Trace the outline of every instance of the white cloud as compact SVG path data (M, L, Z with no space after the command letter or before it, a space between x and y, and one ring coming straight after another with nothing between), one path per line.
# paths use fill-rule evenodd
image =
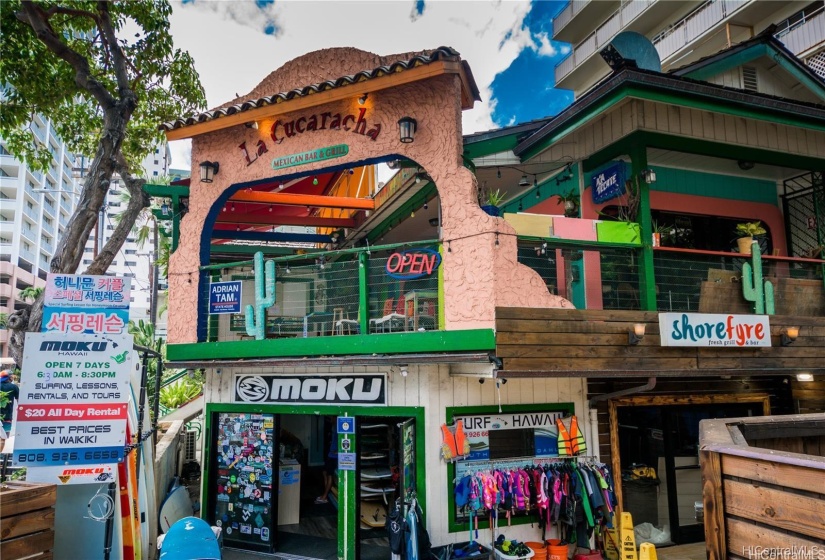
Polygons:
M522 23L530 8L529 2L520 1L428 1L423 14L411 19L415 2L385 1L279 1L260 10L252 1L197 0L188 4L175 3L170 23L176 46L188 50L193 57L207 95L209 107L214 107L249 91L271 72L296 57L323 48L349 46L384 55L447 46L455 48L470 65L483 101L463 115L464 133L493 129L491 84L498 73L506 69L524 48L537 49L533 39ZM189 163L180 141L171 143L174 167L184 167ZM274 24L277 29L275 36L264 34L266 24Z
M537 53L542 56L554 57L558 55L560 51L552 42L546 32L542 32L534 35L538 43Z

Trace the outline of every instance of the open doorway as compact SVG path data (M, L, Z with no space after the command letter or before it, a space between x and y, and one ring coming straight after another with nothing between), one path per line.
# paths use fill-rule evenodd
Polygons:
M662 545L698 542L704 539L701 474L699 468L699 421L707 419L766 415L770 413L768 397L764 395L727 395L697 396L687 399L662 395L653 397L637 396L611 401L611 437L616 442L617 456L613 457L614 472L621 473L620 498L623 511L631 512L635 528L648 523L644 530L650 532L653 544Z

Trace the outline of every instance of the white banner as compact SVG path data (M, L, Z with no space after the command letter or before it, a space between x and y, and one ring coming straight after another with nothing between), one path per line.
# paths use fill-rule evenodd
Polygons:
M117 464L105 464L103 465L68 466L42 467L32 467L26 470L26 481L61 485L71 485L115 482Z
M769 317L764 315L704 314L698 313L659 313L660 346L719 347L771 347Z

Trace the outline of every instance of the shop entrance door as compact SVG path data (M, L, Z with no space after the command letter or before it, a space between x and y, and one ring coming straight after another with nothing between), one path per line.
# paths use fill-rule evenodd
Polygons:
M223 529L223 539L226 546L271 553L277 545L277 528L279 477L278 465L279 433L279 415L272 414L234 413L216 413L212 422L214 437L212 444L213 449L210 482L209 521Z
M702 488L699 461L699 422L704 419L758 416L763 414L763 403L759 402L695 405L641 406L623 406L617 408L618 431L620 452L623 509L633 515L634 526L649 522L654 528L654 540L664 539L656 544L680 544L702 541L704 537L702 510ZM643 467L651 467L655 472L655 476L650 470Z

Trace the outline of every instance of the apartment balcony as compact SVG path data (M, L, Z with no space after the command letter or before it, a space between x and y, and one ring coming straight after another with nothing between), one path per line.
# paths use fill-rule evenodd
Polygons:
M44 198L44 203L42 207L45 213L49 215L50 217L55 218L57 215L57 210L55 202L51 201L51 203L48 198Z
M31 219L35 224L39 224L41 216L36 207L35 208L31 208L23 204L23 211L24 215Z
M553 21L553 40L576 44L588 34L593 27L593 23L602 21L620 5L619 0L571 0Z
M15 228L13 220L4 220L0 222L0 233L5 234L9 234L9 236L14 233Z
M825 6L810 14L805 14L801 21L794 25L777 33L775 37L781 41L795 56L803 58L825 45Z
M25 260L32 267L37 261L36 257L34 253L21 247L19 247L18 254L19 258Z
M578 93L593 85L600 77L607 73L608 68L598 54L619 32L628 30L647 35L653 34L664 19L680 15L690 10L698 2L684 1L663 2L656 0L630 0L620 4L597 28L586 36L572 49L571 54L556 67L555 75L556 87L574 90ZM590 2L597 5L601 2Z
M41 238L41 247L42 249L50 254L54 254L54 243L46 237L42 237L44 238Z
M15 177L0 177L0 198L13 199L17 198L17 195L20 184L19 178Z
M38 242L37 241L37 235L34 230L23 227L20 230L21 235L28 240L34 243Z
M27 183L24 188L25 193L31 198L33 202L39 203L39 194L34 191L34 187Z
M71 214L72 212L71 202L67 199L61 196L60 199L60 206L61 210L66 212L67 213Z

